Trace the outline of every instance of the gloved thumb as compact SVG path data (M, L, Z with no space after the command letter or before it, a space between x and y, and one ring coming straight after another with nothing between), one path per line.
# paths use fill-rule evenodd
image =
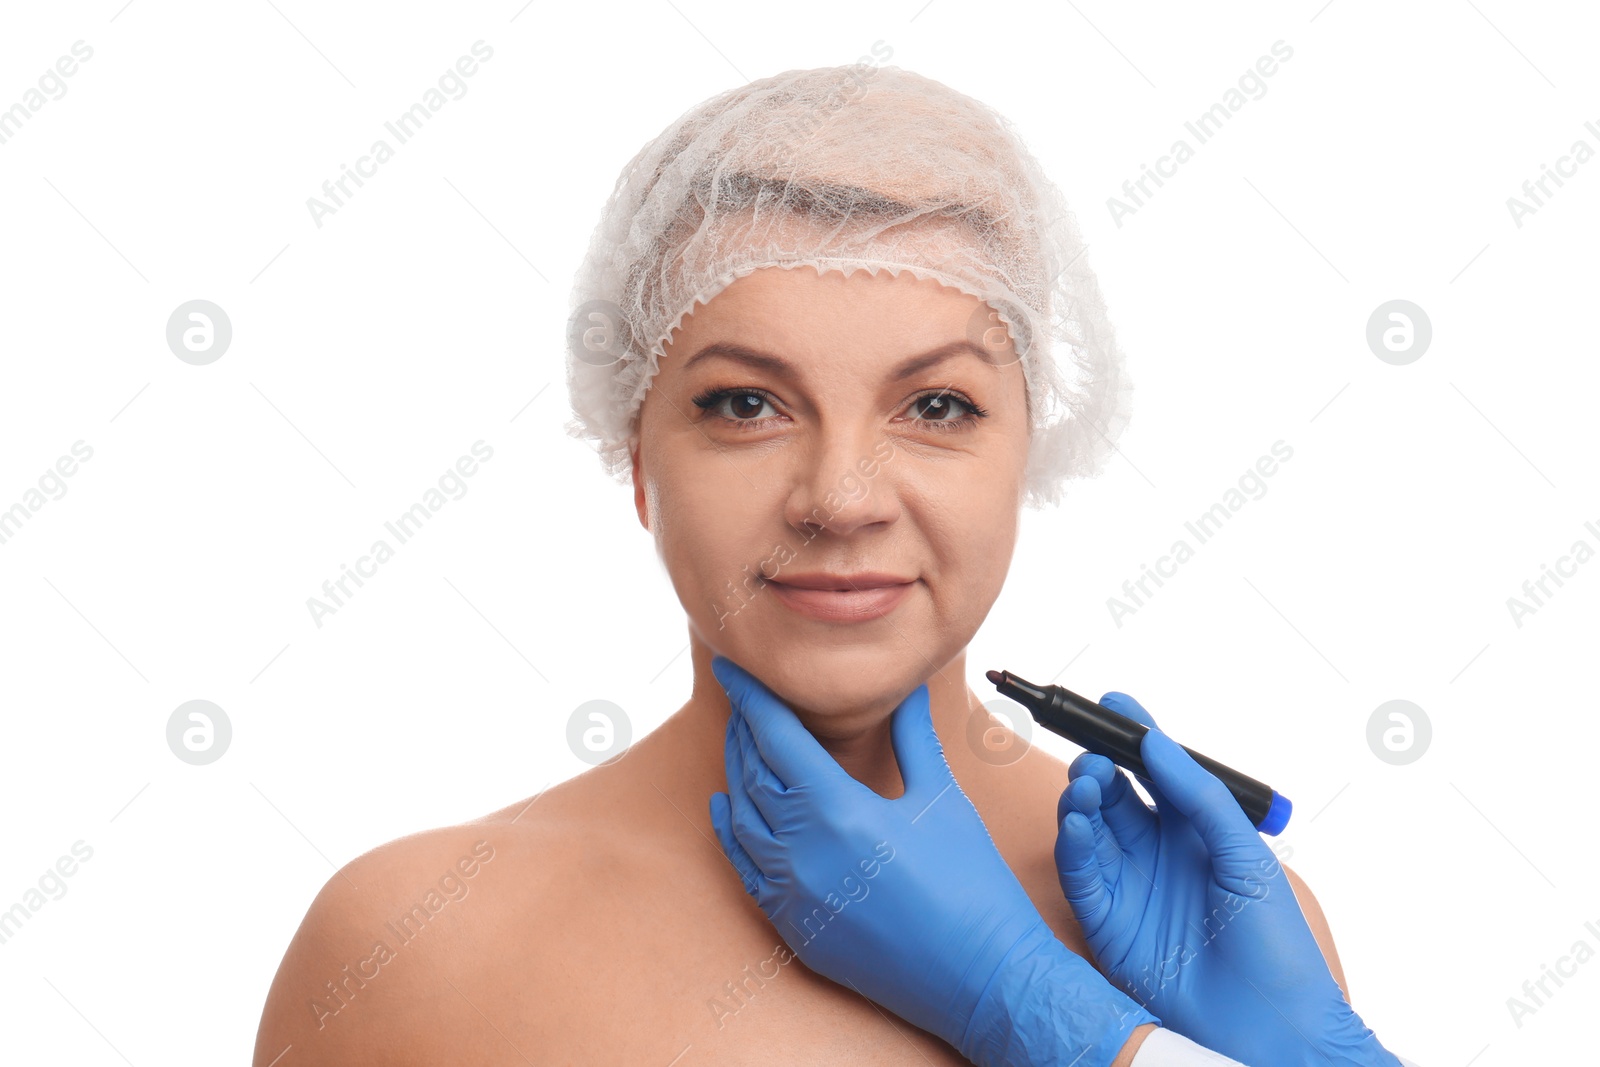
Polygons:
M714 675L726 693L732 708L748 714L753 707L768 697L766 690L754 676L734 662L720 655L714 655L711 666Z
M1158 728L1153 716L1132 696L1118 691L1104 693L1099 702L1103 707L1154 730ZM1149 793L1159 812L1169 810L1169 804L1158 783L1153 782L1148 776L1134 775Z
M925 791L931 786L936 791L942 789L952 774L944 754L942 744L932 724L927 685L923 684L906 697L895 710L891 719L891 741L905 787L905 795Z

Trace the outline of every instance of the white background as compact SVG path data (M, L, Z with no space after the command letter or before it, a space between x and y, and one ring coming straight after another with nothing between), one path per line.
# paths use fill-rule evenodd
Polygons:
M312 897L340 864L398 835L479 816L588 768L566 748L566 718L584 700L614 700L641 736L683 703L690 683L684 617L626 492L563 429L566 290L622 163L680 113L712 94L786 69L856 62L881 40L896 64L949 83L1009 116L1074 204L1138 388L1135 415L1107 471L1052 512L1029 512L1009 585L971 648L972 682L993 666L1088 693L1130 691L1180 740L1272 783L1297 803L1283 841L1328 914L1358 1010L1391 1048L1430 1067L1546 1063L1586 1053L1600 961L1587 962L1518 1027L1506 1002L1581 941L1600 951L1590 791L1596 764L1594 657L1600 562L1588 562L1518 627L1506 602L1581 539L1599 550L1593 312L1600 159L1586 164L1518 228L1505 202L1600 124L1592 11L1505 3L1152 5L736 3L340 5L115 1L7 7L0 16L0 109L12 106L80 39L94 54L0 149L0 509L12 507L80 439L94 454L0 549L5 766L0 910L18 902L78 840L94 853L0 950L1 1059L82 1064L245 1062L276 964ZM1117 627L1105 604L1281 438L1294 458L1140 610ZM495 453L424 529L319 628L305 605L481 438ZM305 205L481 39L495 52L452 100L319 229ZM1294 55L1138 212L1117 225L1105 205L1281 39ZM232 346L208 367L181 363L166 346L166 319L190 299L214 300L232 320ZM1392 298L1416 302L1432 320L1432 346L1405 367L1379 361L1365 343L1367 317ZM216 701L234 728L221 760L191 767L167 749L166 720L188 699ZM1433 726L1429 749L1408 766L1381 762L1366 742L1373 709L1396 697L1416 702Z

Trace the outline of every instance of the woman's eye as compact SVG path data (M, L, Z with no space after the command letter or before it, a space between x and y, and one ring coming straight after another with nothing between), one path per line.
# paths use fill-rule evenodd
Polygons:
M959 397L949 394L928 394L913 400L912 409L922 419L935 422L959 421L959 419L950 419L945 417L954 407L971 412L972 406Z
M770 406L770 401L762 394L751 392L734 392L730 391L696 401L699 406L733 421L743 422L757 420L764 406Z

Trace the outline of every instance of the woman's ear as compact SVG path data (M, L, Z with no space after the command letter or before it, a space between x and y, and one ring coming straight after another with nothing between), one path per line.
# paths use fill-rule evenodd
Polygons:
M635 436L630 448L631 466L636 508L639 520L644 529L649 530L648 513L646 502L644 479L643 473L640 463L640 440Z

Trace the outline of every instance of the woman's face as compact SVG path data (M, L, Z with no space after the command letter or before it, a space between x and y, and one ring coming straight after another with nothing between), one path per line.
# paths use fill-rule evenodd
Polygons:
M793 708L817 718L892 706L966 647L999 594L1015 545L1029 440L1023 372L1011 348L975 345L992 321L977 298L912 276L772 268L745 275L687 317L672 338L643 403L632 457L636 503L699 639L759 677ZM890 604L851 604L840 594L795 592L786 580L869 573L902 581ZM857 613L850 623L806 612L805 601L822 602L824 611ZM938 350L946 359L917 360Z

